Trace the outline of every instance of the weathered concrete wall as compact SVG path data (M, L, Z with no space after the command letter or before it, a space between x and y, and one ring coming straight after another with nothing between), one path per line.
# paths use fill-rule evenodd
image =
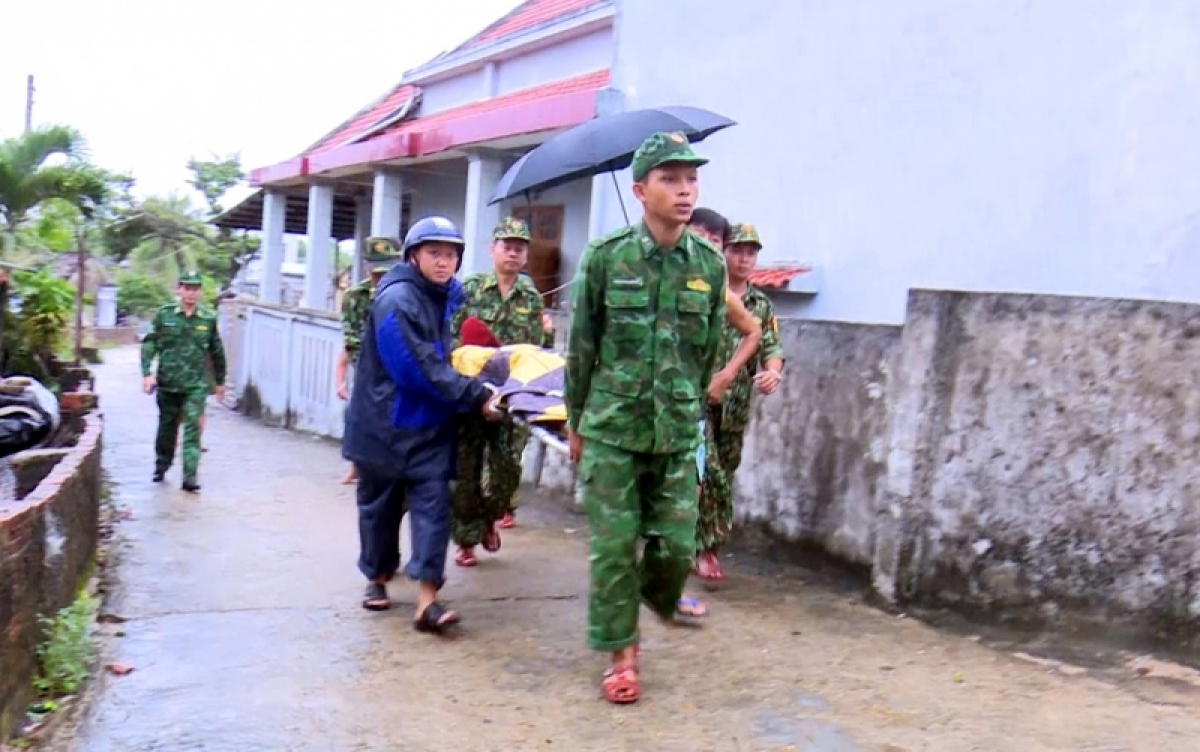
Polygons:
M1064 608L1076 615L1126 619L1154 631L1200 620L1200 507L1200 395L1195 386L1200 366L1200 308L1194 305L1047 296L913 291L909 297L902 350L892 382L894 411L885 505L880 515L874 577L877 590L894 600L956 605L967 610L1010 616L1052 617Z
M786 554L789 548L815 546L852 563L870 566L873 559L874 524L879 492L886 474L886 441L889 430L888 389L892 361L900 344L900 327L785 320L780 322L780 336L788 360L779 392L770 397L754 397L752 421L747 430L743 462L735 482L735 507L739 541L757 549L768 543L773 551Z
M41 638L37 615L53 613L74 601L83 577L91 565L97 544L101 475L100 457L102 422L98 411L81 417L83 431L76 444L52 468L30 493L14 503L0 504L0 740L4 739L22 715L29 699L36 662L35 649ZM46 463L36 461L28 463L31 472L39 472L33 468ZM18 467L19 482L24 472Z

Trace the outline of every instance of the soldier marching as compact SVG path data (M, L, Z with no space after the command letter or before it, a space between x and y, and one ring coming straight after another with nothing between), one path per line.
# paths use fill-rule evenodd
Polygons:
M153 476L154 482L161 482L174 461L181 422L183 427L182 467L183 475L181 487L192 494L199 491L198 469L201 455L200 422L208 395L214 392L218 399L223 399L225 390L226 361L215 311L200 304L201 279L197 272L189 271L179 277L179 301L162 307L156 312L151 329L143 341L141 352L143 390L148 394L156 393L159 415L155 447L156 460Z
M568 340L566 396L570 455L577 463L591 531L588 643L594 650L610 652L612 664L601 683L605 699L622 705L640 698L638 667L638 611L644 601L665 623L675 623L678 602L693 564L697 513L696 449L701 440L699 426L705 394L717 364L726 312L726 266L718 251L686 229L698 195L698 167L708 162L694 153L683 135L659 133L646 140L633 157L634 193L645 209L643 221L592 243L583 256L572 294L573 310ZM638 537L647 539L640 563L636 555Z
M455 562L461 567L477 566L474 548L479 545L491 553L500 549L500 539L496 523L511 520L516 507L515 497L520 483L521 457L528 438L528 429L510 422L493 424L476 415L460 416L458 480L454 493L454 540L458 548ZM491 252L494 270L469 276L462 285L466 303L455 313L452 323L456 347L461 344L463 322L472 316L484 322L501 346L519 344L553 345L554 331L546 314L542 297L530 278L522 273L528 259L530 232L527 223L509 216L499 222L493 233Z

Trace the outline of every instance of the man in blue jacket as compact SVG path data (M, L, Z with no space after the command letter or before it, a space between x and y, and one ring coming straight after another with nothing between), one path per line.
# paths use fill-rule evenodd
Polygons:
M357 500L361 547L358 568L369 580L363 604L368 610L385 610L391 606L385 585L399 567L399 526L406 507L410 516L413 550L404 571L420 588L414 624L419 631L438 633L458 621L458 615L438 604L437 595L442 586L451 522L450 482L456 478L457 431L454 414L480 410L488 419L497 419L490 390L481 382L460 374L451 366L451 316L462 301L461 287L454 276L461 265L465 243L456 225L445 217L422 218L411 227L404 241L404 262L393 267L379 283L367 317L346 420L343 456L358 468Z

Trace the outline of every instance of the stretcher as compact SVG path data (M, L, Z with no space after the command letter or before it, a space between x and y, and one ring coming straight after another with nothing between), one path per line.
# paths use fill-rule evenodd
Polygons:
M497 405L508 420L527 427L534 442L533 474L535 487L540 483L547 449L566 457L570 453L565 436L566 410L563 394L565 359L559 353L532 345L516 345L501 347L466 345L454 350L451 357L452 364L460 373L483 380L499 395Z

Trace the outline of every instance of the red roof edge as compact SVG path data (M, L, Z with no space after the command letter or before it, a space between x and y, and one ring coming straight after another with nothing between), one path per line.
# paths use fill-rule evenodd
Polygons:
M573 126L591 119L595 115L598 90L585 90L520 102L508 107L474 114L468 113L422 130L420 119L413 121L401 132L385 134L364 142L336 148L251 171L250 184L255 187L344 168L433 154L462 146L519 135Z
M754 287L773 289L780 289L784 287L795 277L813 271L811 266L780 266L778 267L766 267L755 269L749 276L748 280Z
M250 183L253 187L257 187L291 178L307 176L309 172L309 159L305 157L299 157L274 165L252 170L250 176Z

